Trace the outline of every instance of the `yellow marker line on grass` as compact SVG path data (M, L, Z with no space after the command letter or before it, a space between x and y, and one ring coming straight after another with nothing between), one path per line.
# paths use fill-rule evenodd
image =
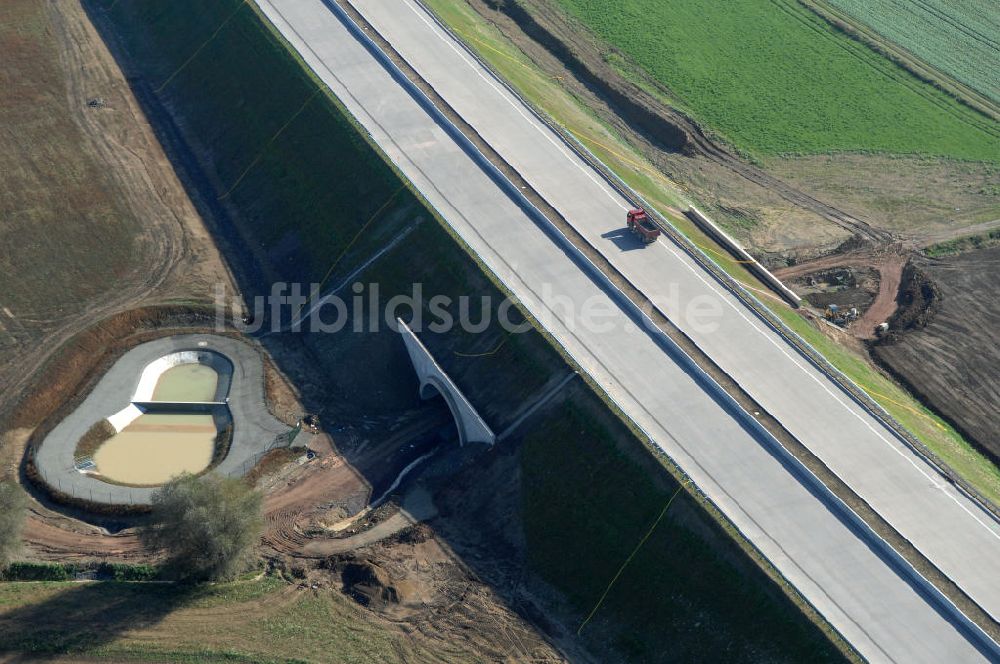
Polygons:
M663 509L655 521L630 554L610 582L596 604L577 630L577 635L579 635L586 624L590 621L602 604L612 587L621 575L638 551L648 539L667 512L672 503L683 488L684 484L681 484L667 502Z
M538 69L527 64L521 61L517 58L505 52L483 40L475 36L453 28L450 28L457 34L468 41L472 41L489 50L509 60L534 74L556 79L562 79L563 77L556 75L547 74Z
M218 200L222 200L228 197L239 185L246 176L261 159L272 144L305 109L321 90L318 86L313 92L281 128L279 128L271 138L267 142L254 159L241 174L234 183Z
M474 358L494 355L502 348L509 338L509 336L505 336L503 340L493 349L484 353L472 354L463 353L455 351L454 354L457 356L467 358Z
M919 410L907 404L895 400L883 394L869 389L864 389L869 395L883 399L895 405L905 409L929 421L943 431L947 429L935 419L926 413Z
M209 44L246 4L247 0L242 0L236 8L202 44L196 49L194 53L171 74L155 91L157 93L161 92L186 66L196 58L205 47Z
M330 267L321 281L317 292L321 291L323 286L328 280L339 263L357 241L364 233L368 227L392 202L407 186L402 185L390 195L380 208L377 209L363 225L349 243L341 252Z

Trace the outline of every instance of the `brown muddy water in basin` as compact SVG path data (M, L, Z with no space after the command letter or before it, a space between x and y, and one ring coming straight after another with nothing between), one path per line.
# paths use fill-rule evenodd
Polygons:
M152 401L203 402L214 400L218 381L218 373L210 367L199 363L190 363L175 366L167 370L160 376L154 389Z
M135 421L102 445L92 457L100 475L109 480L126 484L145 485L161 484L182 473L198 473L206 469L211 462L217 432L212 416L208 414L148 413L140 416Z

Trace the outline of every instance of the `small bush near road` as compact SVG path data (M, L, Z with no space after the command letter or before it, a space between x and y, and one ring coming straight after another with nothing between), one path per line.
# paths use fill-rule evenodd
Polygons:
M3 580L8 581L65 581L71 578L76 570L73 567L51 562L24 562L20 561L11 563L4 569Z
M157 579L159 571L156 567L146 564L131 564L108 562L102 562L96 566L96 575L98 579L104 579L122 582L138 582L151 581Z
M230 579L245 568L251 559L254 546L262 533L261 496L240 480L208 475L200 478L186 475L171 481L153 494L151 522L141 530L141 538L148 548L165 551L168 557L166 568L169 575L183 580L200 581Z
M9 481L0 481L0 570L6 567L20 549L21 541L21 531L24 521L26 502L24 493L16 483Z
M132 564L111 562L89 563L69 563L17 561L9 564L0 576L2 580L7 582L30 581L49 581L53 582L68 581L77 578L87 578L106 581L131 582L151 581L158 578L159 571L156 567L146 564Z

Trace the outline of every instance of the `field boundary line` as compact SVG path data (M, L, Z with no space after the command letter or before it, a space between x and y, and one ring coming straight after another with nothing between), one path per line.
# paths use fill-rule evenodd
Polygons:
M844 31L848 37L859 40L867 47L877 52L881 50L885 51L885 56L917 77L978 112L982 113L995 120L1000 120L1000 106L968 84L961 81L882 33L878 29L851 15L845 10L834 6L826 0L796 0L803 6L828 23L840 22L848 29ZM842 27L834 24L836 30Z

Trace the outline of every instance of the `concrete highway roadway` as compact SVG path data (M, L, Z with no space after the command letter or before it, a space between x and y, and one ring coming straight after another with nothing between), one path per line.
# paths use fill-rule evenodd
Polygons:
M641 250L623 250L615 233L624 227L627 202L455 42L412 0L349 0L388 42L476 131L633 284L660 306L661 310L750 395L898 531L994 618L1000 618L1000 523L957 490L903 442L779 336L668 239ZM721 313L717 330L703 331L683 312L687 303L698 300L716 303ZM667 284L677 288L668 294Z
M986 659L980 633L967 628L934 597L900 573L900 566L873 545L872 535L843 517L829 496L806 481L802 469L774 449L756 427L731 410L665 345L631 324L628 313L479 165L424 104L417 101L323 0L255 0L265 14L449 224L631 418L690 475L692 479L781 572L866 658L876 661L974 661ZM677 283L684 298L702 294L720 302L717 333L692 335L776 415L799 409L817 412L791 418L786 424L809 422L797 428L850 454L874 433L890 437L808 371L800 359L673 247L663 242L641 251L625 251L614 243L604 243L604 253L628 274L654 271L659 284ZM624 205L596 175L540 133L532 118L496 101L475 107L492 106L486 122L471 112L467 119L557 208L588 236L618 230L623 225ZM449 46L439 53L433 43L443 38L402 2L358 2L359 7L448 99L453 93L443 79L461 76L476 98L482 74ZM885 492L902 491L934 518L937 503L960 505L940 488L941 479L920 475L924 483L884 476ZM985 575L997 542L964 535L954 522L973 521L974 508L970 503L941 522L938 538L956 530L968 548L963 555ZM584 304L607 313L599 327L579 324ZM509 143L485 129L495 121L524 139ZM764 393L772 389L789 396L785 382L794 384L788 407ZM858 463L859 479L885 469ZM907 455L889 440L879 443L896 456ZM808 382L818 382L826 396L813 398ZM680 326L701 329L683 316L672 316ZM871 464L895 463L883 454ZM934 500L922 501L929 486ZM575 307L554 306L556 298ZM990 536L989 523L977 526Z

